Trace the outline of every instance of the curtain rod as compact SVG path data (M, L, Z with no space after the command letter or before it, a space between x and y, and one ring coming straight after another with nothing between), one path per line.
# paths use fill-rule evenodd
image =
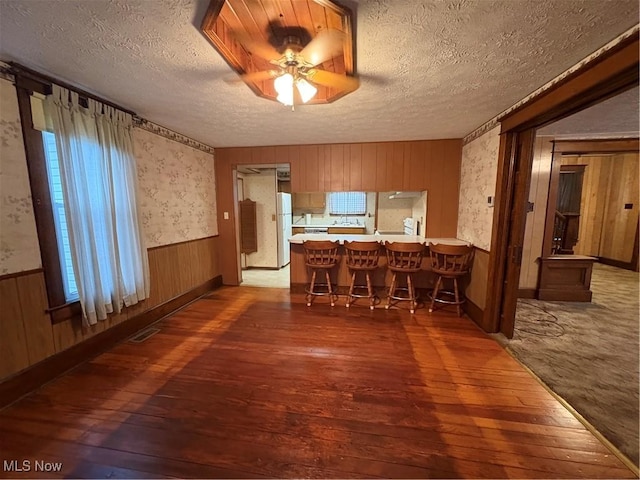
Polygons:
M10 68L10 72L14 75L25 77L49 87L53 84L55 84L77 93L82 97L89 98L129 114L135 117L137 114L130 110L122 107L112 102L106 100L94 94L90 93L75 86L59 80L24 66L16 62L8 62Z
M92 94L72 85L36 71L15 62L0 62L0 73L9 73L15 77L34 82L46 88L50 88L53 83L77 93L82 97L92 99L119 110L132 115L134 127L135 126L166 138L200 150L210 154L214 152L213 147L150 121L139 116L134 112L111 102L107 101L96 95Z

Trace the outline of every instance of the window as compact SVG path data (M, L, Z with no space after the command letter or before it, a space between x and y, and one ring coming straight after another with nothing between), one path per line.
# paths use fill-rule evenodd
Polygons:
M42 137L51 197L51 202L56 234L60 263L63 287L66 301L69 302L78 300L79 296L72 264L68 230L60 175L60 170L55 135L50 132L42 131Z
M362 215L366 214L366 192L336 192L329 194L329 213L332 215Z
M16 83L22 123L33 127L23 129L28 166L51 320L57 322L82 314L84 325L91 325L149 297L149 278L148 261L141 227L136 216L135 159L130 139L133 120L130 114L91 98L83 102L79 95L55 84L47 85L17 76Z

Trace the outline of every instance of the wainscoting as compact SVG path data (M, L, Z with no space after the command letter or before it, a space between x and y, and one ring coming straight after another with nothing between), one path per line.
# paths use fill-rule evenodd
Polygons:
M83 326L79 315L53 323L49 312L43 271L38 270L0 277L0 302L2 306L0 326L0 350L2 354L0 365L0 406L7 403L14 390L8 384L19 385L25 370L60 354L118 325L129 324L129 319L139 329L178 308L220 283L218 261L218 236L148 249L151 284L150 298L139 304L125 309L119 315L111 315L107 320L90 327ZM40 379L43 383L61 373L54 365L63 365L70 368L66 363L57 361L48 372L44 372ZM97 341L92 350L85 352L85 357L77 356L76 363L100 352ZM118 330L125 338L136 331L126 327ZM114 341L113 334L108 337Z

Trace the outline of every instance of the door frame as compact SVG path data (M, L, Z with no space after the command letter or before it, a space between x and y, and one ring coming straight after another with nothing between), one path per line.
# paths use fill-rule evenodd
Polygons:
M632 34L591 62L586 62L574 72L551 87L498 119L501 125L495 205L492 229L491 253L489 259L488 288L482 326L489 332L500 332L512 339L515 323L515 304L518 294L521 252L524 241L524 228L533 155L533 139L538 128L566 117L634 87L639 84L639 38L637 28Z

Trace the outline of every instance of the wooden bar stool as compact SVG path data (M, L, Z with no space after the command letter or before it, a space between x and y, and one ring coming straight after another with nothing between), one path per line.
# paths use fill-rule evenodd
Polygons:
M354 242L345 241L344 244L346 255L346 264L351 274L351 279L349 291L346 304L347 309L356 298L369 298L370 310L373 310L376 302L378 298L373 290L370 275L378 266L379 254L381 246L378 242ZM366 285L355 285L357 273L362 271L365 275ZM353 293L366 288L367 294L368 295Z
M471 259L473 254L473 246L459 245L437 244L429 243L429 251L432 270L438 277L433 291L430 295L432 301L428 312L433 312L435 303L439 303L456 306L458 316L461 316L461 306L465 301L464 295L460 299L458 280L469 272ZM453 280L453 291L441 289L447 279Z
M420 243L410 242L405 243L401 242L385 242L385 246L387 259L387 268L393 272L393 274L385 308L388 309L393 305L401 301L410 301L410 312L414 314L417 304L417 299L413 282L413 274L421 271L421 265L425 250L424 245ZM406 275L406 287L398 287L397 277L399 273ZM398 295L398 291L406 291L408 295L404 296Z
M311 278L309 287L305 290L307 294L306 296L307 306L311 306L316 296L329 296L332 308L339 296L335 293L330 278L330 270L337 265L338 259L338 253L339 241L303 241L303 246L305 262L311 273ZM324 272L326 283L316 283L316 276L318 271Z

